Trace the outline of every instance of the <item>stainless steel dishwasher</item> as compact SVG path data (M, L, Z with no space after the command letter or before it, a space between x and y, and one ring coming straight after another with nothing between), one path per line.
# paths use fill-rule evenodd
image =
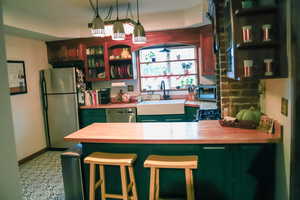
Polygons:
M107 122L130 122L128 123L136 122L136 108L108 108L110 109L106 109L106 116Z

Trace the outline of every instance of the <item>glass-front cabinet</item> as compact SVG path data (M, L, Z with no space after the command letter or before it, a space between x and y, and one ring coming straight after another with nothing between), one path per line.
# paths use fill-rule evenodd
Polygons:
M115 45L108 48L109 59L109 63L110 79L113 80L126 80L133 79L133 68L131 47L127 45Z
M161 82L164 81L166 86L166 89L171 90L185 89L189 86L193 85L197 85L198 81L198 61L196 53L196 47L192 46L184 46L159 47L143 49L139 51L139 62L141 85L141 91L151 91L160 90Z
M107 78L107 74L105 66L105 57L104 50L103 46L99 45L95 46L91 46L86 48L86 76L88 81L102 80L106 80Z

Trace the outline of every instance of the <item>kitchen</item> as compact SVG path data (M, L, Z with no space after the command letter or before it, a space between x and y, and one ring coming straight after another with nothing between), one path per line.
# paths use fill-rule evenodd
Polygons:
M287 199L285 195L287 195L290 172L289 168L290 164L290 156L291 132L292 122L291 113L293 109L291 107L292 103L291 88L292 83L291 78L266 80L265 87L265 108L264 113L279 121L284 126L283 143L278 145L280 150L277 156L279 168L278 171L278 175L282 180L276 183L278 188L276 196L280 199ZM15 136L17 145L18 155L18 161L45 148L46 144L44 136L40 130L43 130L43 118L41 108L38 103L39 96L36 92L36 97L29 95L20 95L12 96L13 110L13 116L17 122L18 125L14 128L19 135ZM29 65L42 66L47 69L48 64L47 55L41 53L40 48L45 52L45 45L41 44L37 42L33 42L27 39L13 36L6 36L6 45L7 43L6 51L9 59L22 59L26 61L28 67ZM28 87L33 87L30 85L35 85L35 88L29 88L29 91L38 91L39 82L38 79L38 69L35 68L29 69L25 72L33 75L27 75ZM290 100L289 105L289 113L288 117L281 115L280 106L282 96ZM235 93L242 86L237 83L233 83L232 85L221 84L221 91L229 93L231 89L235 89ZM30 57L28 48L22 47L24 48L18 47L18 44L26 44L32 48L32 53ZM164 29L173 29L177 27L171 27L172 23L165 22L167 27ZM23 130L27 130L33 134L22 135ZM24 119L29 118L26 116L32 116L28 123L24 123ZM251 92L247 91L250 96L250 101L254 103L255 99L251 97ZM43 60L35 59L36 55L39 55L44 58ZM159 21L161 17L157 16L152 19ZM28 22L26 23L27 18L22 18L24 24L28 24ZM19 27L25 28L27 26L21 24ZM32 26L38 26L38 23L33 23ZM252 83L247 85L252 88ZM162 19L167 20L169 16ZM31 80L34 82L29 82L29 76ZM34 111L38 110L36 116ZM39 127L33 130L32 127ZM7 12L12 11L7 8ZM27 126L26 124L32 124L31 126ZM73 34L72 29L69 33ZM4 186L0 188L5 188L8 186ZM26 114L27 107L29 110ZM9 18L13 22L13 18ZM39 27L43 27L40 23ZM141 5L145 4L143 1ZM85 27L87 22L85 21ZM8 30L10 27L6 27ZM52 32L58 32L58 30ZM31 97L28 99L25 97ZM25 51L27 55L24 54Z

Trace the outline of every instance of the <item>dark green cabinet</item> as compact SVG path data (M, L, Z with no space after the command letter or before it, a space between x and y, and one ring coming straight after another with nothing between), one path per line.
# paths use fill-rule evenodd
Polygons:
M246 200L255 200L274 199L274 188L275 160L275 148L274 144L264 145L254 144L250 145L245 144L245 145L234 146L232 151L234 163L233 168L233 172L234 178L233 187L238 189L234 190L233 196L232 200L237 200L241 199Z
M106 122L106 114L105 109L81 109L79 110L79 114L80 128L81 128L85 127L93 123L97 122L101 123Z
M196 118L198 109L200 108L198 107L193 107L185 106L185 117L187 122L193 122Z
M186 105L185 110L185 114L164 115L138 115L137 118L137 122L191 122L195 120L196 115L199 108L195 107L187 107ZM105 109L99 109L101 108L97 109L80 109L79 112L80 124L80 128L82 128L96 122L103 122L101 123L107 122L106 117Z
M197 188L200 194L199 199L205 199L209 200L213 199L220 200L227 200L231 199L232 189L231 179L232 163L230 145L201 145L201 148L199 156L199 164L198 168L199 170L199 188Z
M138 115L137 118L137 122L161 122L161 115Z
M138 115L137 118L137 122L193 122L196 118L198 107L192 107L186 106L185 108L185 112L184 114L164 115Z
M193 171L196 199L207 200L266 200L270 200L274 199L274 188L275 162L274 164L275 146L272 144L257 144L253 145L243 144L218 144L214 145L210 144L118 144L107 144L83 143L83 152L84 156L96 151L110 152L115 153L130 153L135 152L138 156L135 165L135 170L139 199L144 200L148 199L149 188L150 172L148 168L144 168L143 164L148 155L152 154L163 155L198 155L198 169ZM160 175L160 190L161 197L183 197L185 194L185 180L183 170L173 169L162 169ZM106 187L109 192L120 192L121 190L119 179L112 178ZM107 178L111 174L115 174L119 173L119 169L107 168ZM88 183L88 174L89 170L87 165L84 165L84 175L86 183ZM86 191L89 191L87 186Z
M176 115L138 115L137 118L137 122L184 122L185 120L185 115L183 114L180 114Z

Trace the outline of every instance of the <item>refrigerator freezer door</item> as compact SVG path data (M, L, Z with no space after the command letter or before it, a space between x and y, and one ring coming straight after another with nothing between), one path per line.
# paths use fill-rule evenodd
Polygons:
M46 90L47 94L67 93L75 93L76 91L76 83L75 72L75 68L55 68L57 69L52 69L44 70L44 76L46 84Z
M77 94L60 94L58 95L47 95L48 103L48 116L50 144L50 148L67 148L73 145L74 143L64 141L64 137L78 130L79 128L78 115Z

